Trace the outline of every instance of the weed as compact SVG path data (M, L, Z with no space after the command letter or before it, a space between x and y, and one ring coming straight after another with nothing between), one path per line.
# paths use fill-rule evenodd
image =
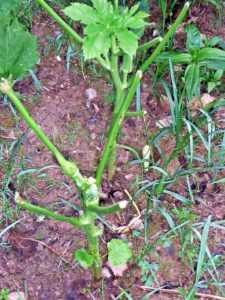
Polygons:
M9 296L10 290L8 289L1 289L0 292L0 299L3 300L7 300L8 298L8 294Z

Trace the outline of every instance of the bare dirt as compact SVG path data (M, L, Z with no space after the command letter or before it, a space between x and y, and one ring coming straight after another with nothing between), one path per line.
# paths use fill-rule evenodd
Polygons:
M16 227L6 232L1 241L10 245L9 249L0 246L0 289L8 288L12 291L20 290L26 292L29 300L74 300L97 299L113 299L121 293L121 288L127 289L134 299L139 299L148 292L142 287L140 269L135 262L131 262L123 277L115 277L112 273L109 279L104 279L104 283L93 282L90 271L85 271L71 259L75 250L85 246L85 238L83 234L69 225L21 211L13 217L20 220ZM46 57L42 56L35 72L42 84L43 89L40 94L36 93L33 83L29 77L16 85L17 90L23 95L24 103L43 129L68 159L75 160L83 174L89 176L94 174L101 155L110 118L111 106L105 103L104 97L109 88L105 78L97 78L89 71L82 75L77 57L73 58L70 73L66 71L65 54L60 54L61 62L56 57L53 50ZM77 212L62 201L67 200L79 206L79 201L72 183L62 175L52 156L42 145L32 132L29 132L16 159L13 171L17 175L12 178L10 184L11 194L7 199L15 209L13 198L16 188L28 200L35 204L51 207L57 212L70 216L75 216ZM174 238L170 247L156 246L157 254L152 253L146 256L149 261L159 263L160 267L156 274L159 284L168 288L186 287L193 282L193 272L178 257L179 246ZM108 204L128 197L123 189L128 189L131 195L135 192L134 184L138 177L142 175L140 165L126 166L127 162L133 159L132 155L124 149L118 149L117 170L114 180L110 182L104 176L102 190L107 196L101 203ZM197 221L204 221L207 216L211 214L214 220L223 220L225 208L223 184L215 188L210 185L211 175L200 174L200 186L198 194L198 200L191 211L199 216ZM143 110L147 110L146 121L147 130L150 134L155 132L155 121L166 117L169 113L168 105L152 95L150 77L146 76L143 82L141 96ZM216 34L223 36L225 32L225 21L223 17L223 27L219 26L214 12L209 5L195 7L188 19L195 18L195 22L206 35L210 37ZM130 118L125 120L119 142L134 148L139 152L146 143L147 136L144 132L144 119ZM33 23L32 32L38 37L41 54L47 46L46 35L55 36L61 31L45 13L38 13ZM7 129L0 137L6 141L22 135L27 128L22 119L16 126L9 105L2 104L0 108L1 126ZM143 237L134 238L131 231L124 234L113 233L104 225L105 232L101 239L101 254L106 253L106 243L113 237L126 238L130 243L137 258L143 245ZM149 243L156 241L158 235L169 230L168 224L163 217L152 214L149 218ZM118 227L127 225L137 212L133 206L129 206L127 210L121 214L105 218L109 224ZM214 230L211 234L214 238L212 244L213 251L224 255L225 236L223 231ZM141 213L146 207L147 197L142 193L135 201ZM88 109L86 91L89 87L96 90L97 95ZM151 299L179 299L178 294L155 294ZM51 166L40 172L31 173L26 176L17 174L25 169L41 168L45 166ZM186 195L182 180L173 189ZM161 148L167 152L174 141L168 139ZM0 171L1 181L5 178L5 165ZM1 230L12 222L8 220L1 223ZM155 177L149 171L144 178L150 180ZM165 206L171 207L174 203L168 198ZM219 120L224 113L221 109L216 116ZM201 289L206 293L217 292ZM156 151L154 151L155 159L159 159ZM177 167L175 161L172 169Z

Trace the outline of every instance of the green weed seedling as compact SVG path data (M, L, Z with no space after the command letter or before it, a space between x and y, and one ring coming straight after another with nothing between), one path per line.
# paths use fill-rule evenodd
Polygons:
M79 249L75 254L75 259L85 268L91 267L93 271L93 277L97 279L101 278L101 259L99 251L99 237L102 233L102 229L95 225L95 221L99 216L119 212L127 206L128 201L122 201L110 206L99 206L99 189L102 175L109 157L115 157L116 138L120 130L121 124L126 114L142 76L142 72L146 70L166 45L178 26L185 16L190 3L185 5L177 19L163 39L157 40L157 42L161 41L151 55L139 69L133 65L134 56L139 52L152 46L156 41L138 46L138 29L144 29L146 14L138 11L138 4L130 9L119 9L117 0L113 5L105 0L93 0L93 8L84 4L76 3L64 10L66 14L76 21L80 21L84 26L84 38L82 38L66 23L42 0L36 1L51 15L74 40L82 44L85 59L95 60L111 74L116 90L116 97L112 119L109 129L105 147L96 174L96 178L92 177L88 178L81 174L75 162L67 161L30 115L14 90L13 86L16 80L24 76L37 62L39 58L37 50L36 38L26 31L22 25L15 19L5 18L1 19L0 34L0 91L7 96L25 121L56 159L63 173L73 181L79 195L81 206L79 217L67 217L53 212L47 209L28 203L16 192L15 199L18 206L31 212L70 224L82 230L86 234L88 249ZM126 242L116 239L108 243L109 261L115 265L124 264L132 255Z
M163 53L158 56L157 60L166 62L169 58L174 65L187 65L184 75L184 81L188 100L191 100L193 96L200 97L200 83L204 78L203 71L207 70L211 70L220 71L215 74L215 79L219 81L222 76L221 72L225 69L225 51L221 49L211 46L205 45L201 34L197 27L193 24L189 24L185 26L185 30L187 34L186 45L188 53L170 52Z

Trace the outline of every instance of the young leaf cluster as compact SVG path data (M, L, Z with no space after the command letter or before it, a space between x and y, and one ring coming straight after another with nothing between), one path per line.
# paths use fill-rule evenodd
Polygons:
M133 31L143 29L146 23L144 20L148 15L144 12L137 12L139 5L134 5L130 10L127 8L115 11L111 2L107 2L106 0L92 0L93 7L87 5L82 3L74 3L70 6L64 9L64 13L72 19L81 23L84 25L84 33L83 50L85 59L92 59L102 55L106 56L111 48L111 38L113 34L116 38L119 45L119 49L131 57L136 53L138 46L138 33Z

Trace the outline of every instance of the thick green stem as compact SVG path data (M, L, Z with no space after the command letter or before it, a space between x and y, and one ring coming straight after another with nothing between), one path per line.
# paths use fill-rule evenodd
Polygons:
M106 164L111 151L116 141L116 138L118 134L121 127L121 124L130 105L133 99L134 94L142 76L142 72L141 71L137 71L127 96L123 102L119 111L115 116L112 121L108 131L108 135L106 144L103 153L102 157L97 169L96 178L96 182L99 187L101 179L101 178L104 171L105 167Z
M111 69L110 73L115 86L117 95L122 92L123 88L123 86L120 77L118 63L118 57L116 54L117 50L116 39L115 35L112 35L111 40L112 53L111 58Z
M140 51L147 50L152 47L161 42L162 41L162 37L158 37L146 43L139 46L137 51Z
M92 212L87 209L84 214L84 217L86 221L87 219L86 225L84 221L83 224L83 228L87 236L88 247L88 251L93 258L93 263L92 267L93 275L94 279L97 280L101 279L102 275L102 270L101 272L102 265L102 261L100 256L99 245L99 236L102 232L102 231L99 227L95 226L96 213Z
M149 58L144 62L140 69L143 73L155 59L160 53L166 45L171 37L173 36L177 28L184 18L185 17L191 3L187 2L186 3L175 21L163 39L160 43L156 48Z
M81 44L83 43L83 39L65 22L48 4L43 0L36 0L42 7L42 8L46 10L46 11L61 27L76 41Z
M114 175L116 171L116 165L117 149L117 144L116 140L115 140L112 146L108 159L108 180L110 181L112 180Z
M15 201L18 205L20 208L25 209L28 211L35 213L39 215L45 216L50 218L53 219L72 224L75 227L79 228L81 227L81 223L79 218L72 217L68 217L52 212L47 209L43 208L39 206L33 205L23 200L17 192L15 195Z

